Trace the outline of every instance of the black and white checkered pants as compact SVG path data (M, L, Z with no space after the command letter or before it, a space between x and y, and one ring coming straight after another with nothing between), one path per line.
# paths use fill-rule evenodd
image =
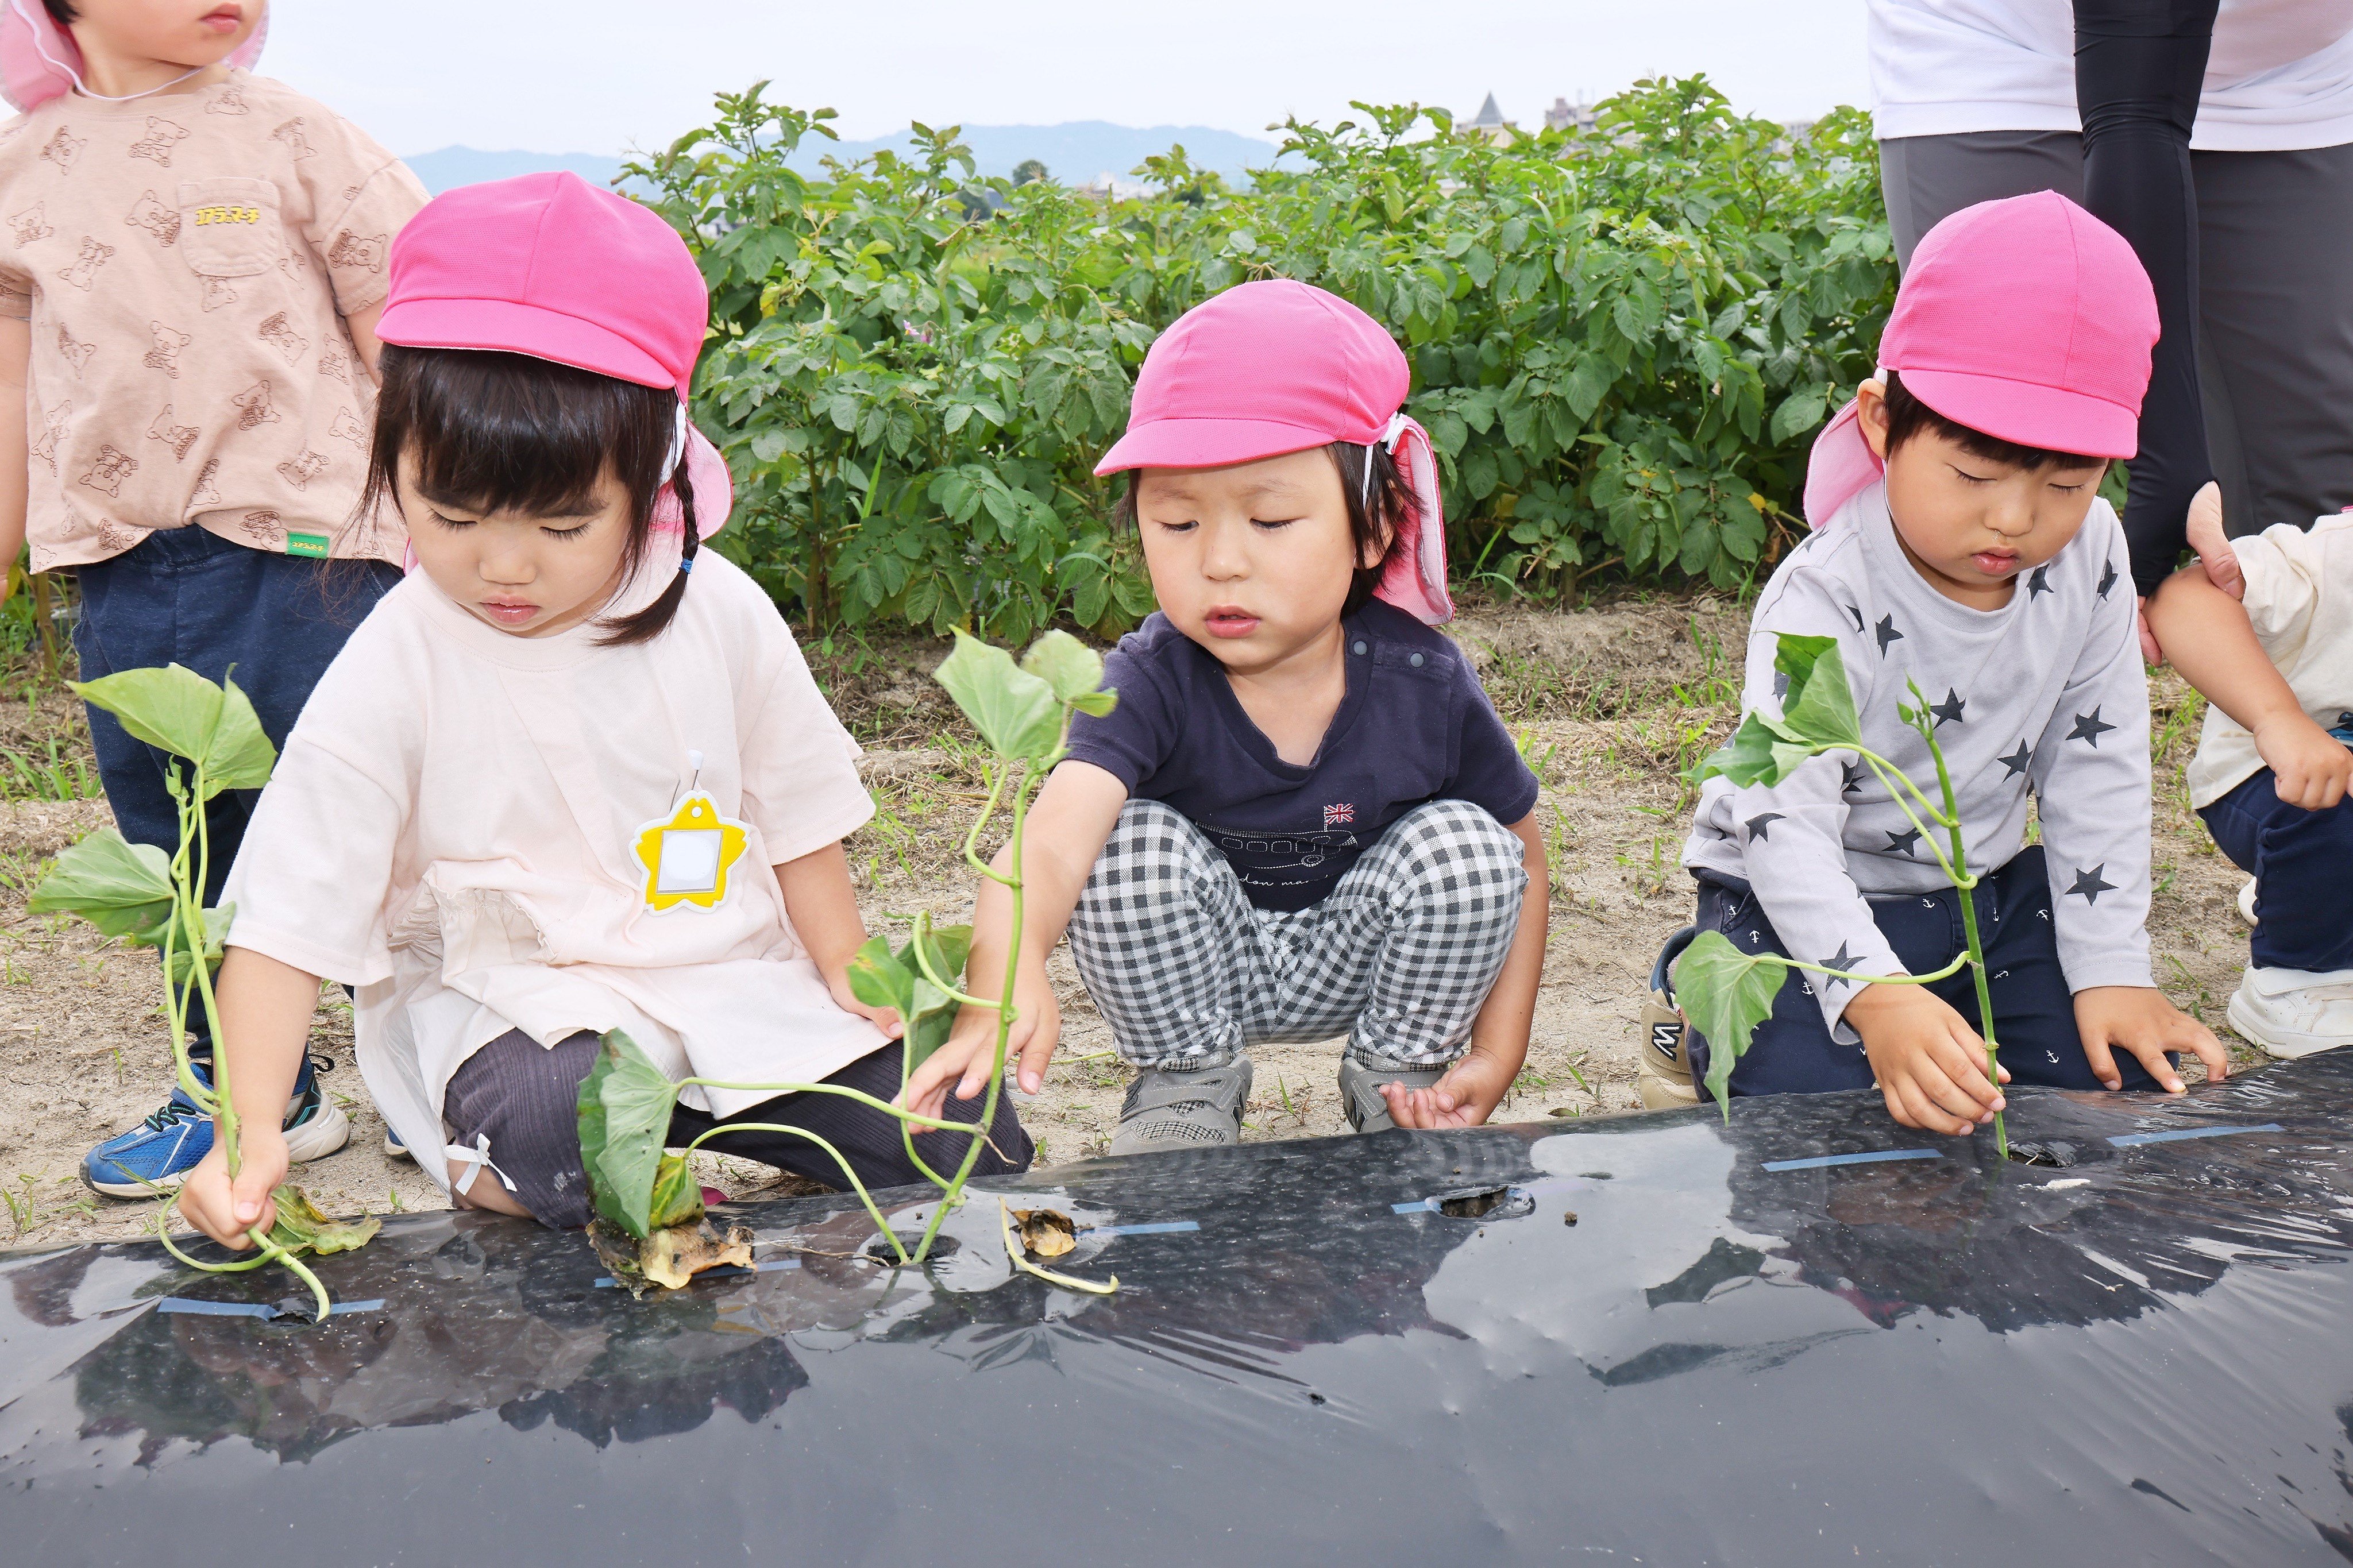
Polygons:
M1321 902L1295 913L1252 909L1232 868L1191 820L1160 801L1130 800L1093 868L1067 928L1074 962L1124 1059L1133 1066L1217 1067L1252 1043L1312 1041L1346 1033L1348 1053L1363 1065L1384 1068L1446 1064L1459 1058L1514 941L1526 881L1522 841L1481 807L1461 800L1433 800L1407 813L1377 838Z

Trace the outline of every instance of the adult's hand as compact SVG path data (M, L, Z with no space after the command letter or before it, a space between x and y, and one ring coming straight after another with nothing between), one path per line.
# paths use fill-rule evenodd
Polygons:
M2235 600L2242 600L2245 585L2238 561L2225 531L2220 485L2211 480L2194 495L2187 514L2187 539L2211 583Z

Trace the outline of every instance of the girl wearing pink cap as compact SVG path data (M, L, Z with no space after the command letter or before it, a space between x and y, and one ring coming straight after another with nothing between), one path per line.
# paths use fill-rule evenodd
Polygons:
M885 1098L900 1088L899 1020L850 994L844 967L865 938L839 840L871 816L851 742L825 704L775 605L739 569L698 543L724 521L731 496L725 466L687 419L685 398L706 324L703 282L683 242L653 213L566 173L459 188L427 205L395 245L369 487L405 515L418 566L372 613L329 669L289 740L227 885L235 912L219 990L230 1086L242 1105L281 1100L299 1065L322 978L354 985L357 1057L386 1121L460 1204L578 1226L589 1215L574 1105L602 1030L623 1028L674 1077L837 1084ZM917 1180L895 1120L841 1097L693 1088L678 1111L677 1143L727 1120L776 1123L826 1138L874 1185ZM225 1242L268 1220L267 1194L287 1167L282 1140L248 1120L234 1192L216 1152L188 1179L184 1211ZM839 1173L810 1138L766 1131L723 1135L711 1146L834 1181ZM981 1170L1026 1167L1031 1146L1005 1104Z
M1106 661L1120 703L1109 717L1081 720L1030 819L1017 1032L1021 1087L1037 1093L1060 1022L1043 962L1067 926L1078 971L1136 1076L1110 1149L1116 1153L1235 1143L1250 1091L1251 1043L1348 1037L1339 1080L1346 1115L1358 1130L1477 1124L1492 1113L1525 1059L1545 940L1548 879L1532 812L1538 788L1459 650L1431 626L1450 617L1436 469L1425 433L1401 411L1410 383L1405 357L1384 329L1339 297L1279 279L1239 286L1190 311L1158 338L1140 372L1128 431L1095 471L1132 475L1126 510L1137 527L1160 609ZM996 1015L975 1013L909 1082L908 1103L920 1110L982 1088ZM1010 910L992 883L979 894L972 975L1003 975Z
M2172 1054L2191 1049L2220 1078L2227 1060L2210 1031L2176 1010L2153 984L2147 937L2151 803L2147 701L2126 542L2114 510L2095 495L2106 461L2131 457L2158 321L2147 279L2124 239L2063 197L2049 192L1965 208L1931 230L1915 253L1879 351L1883 368L1814 446L1805 502L1816 531L1779 565L1753 617L1744 707L1778 711L1778 637L1791 634L1836 638L1868 744L1932 793L1937 777L1925 744L1897 716L1914 689L1926 694L1958 798L2006 1080L2074 1088L2183 1088ZM1699 921L1749 952L1774 951L1856 974L1922 973L1945 967L1963 942L1958 894L1889 792L1849 754L1827 753L1773 787L1705 784L1683 858L1699 881ZM1878 1089L1903 1124L1959 1135L2003 1107L2000 1087L1987 1077L1974 984L1967 972L1931 984L1877 984L1817 975L1786 987L1730 1079L1736 1094ZM2037 803L2042 841L2026 843L2029 795Z

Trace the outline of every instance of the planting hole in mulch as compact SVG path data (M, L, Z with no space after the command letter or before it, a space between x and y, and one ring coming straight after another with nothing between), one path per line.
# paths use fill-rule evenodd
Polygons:
M2009 1156L2011 1161L2031 1165L2063 1168L2078 1163L2079 1154L2075 1146L2067 1142L2053 1141L2049 1142L2016 1142L2010 1144Z
M1438 1211L1450 1217L1472 1219L1521 1217L1534 1211L1533 1196L1506 1185L1465 1190L1440 1195L1437 1201Z
M895 1267L901 1266L900 1258L886 1238L878 1234L863 1249L863 1256L871 1260ZM942 1234L934 1237L927 1261L935 1261L959 1251L960 1243L952 1236ZM911 1258L923 1237L919 1229L892 1233Z

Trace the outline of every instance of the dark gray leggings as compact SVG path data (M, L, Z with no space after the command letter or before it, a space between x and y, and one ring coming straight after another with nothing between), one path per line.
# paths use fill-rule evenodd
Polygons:
M594 1063L598 1037L584 1030L548 1048L517 1029L484 1046L460 1067L445 1089L443 1115L454 1143L469 1147L487 1134L490 1161L514 1184L514 1195L543 1225L565 1229L586 1225L592 1206L578 1142L576 1101L580 1084ZM923 1179L905 1155L898 1121L842 1096L806 1093L779 1096L726 1119L730 1122L765 1122L802 1128L832 1142L869 1188L905 1185ZM703 1147L768 1164L838 1187L844 1184L840 1168L818 1144L785 1132L725 1132ZM973 1173L993 1176L1028 1169L1035 1152L1005 1092ZM823 1079L889 1100L900 1089L902 1047L894 1042ZM944 1173L961 1162L969 1142L966 1135L930 1131L914 1140L923 1161ZM673 1113L668 1142L679 1148L721 1123L681 1104ZM982 1101L950 1099L944 1120L977 1121ZM498 1173L482 1173L477 1182L498 1182Z

